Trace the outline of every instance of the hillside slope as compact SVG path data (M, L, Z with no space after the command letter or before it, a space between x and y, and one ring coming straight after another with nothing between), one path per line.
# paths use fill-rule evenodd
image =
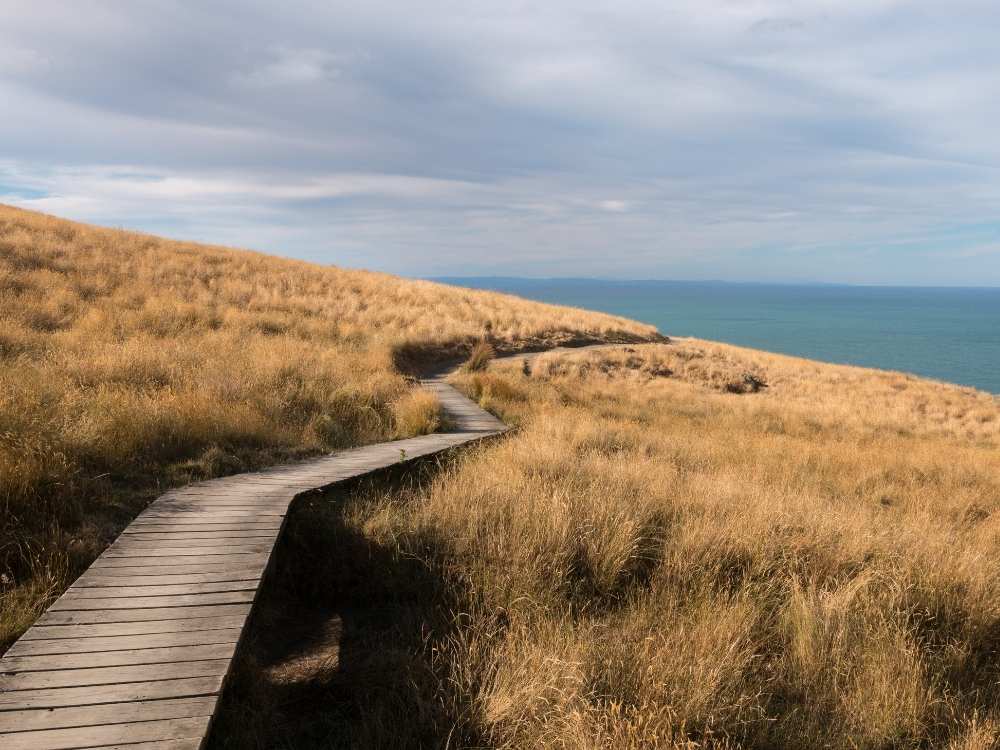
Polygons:
M670 344L545 353L526 363L517 357L456 379L460 388L519 428L506 439L470 450L416 482L341 493L335 502L306 502L290 520L280 582L259 612L272 627L255 637L244 681L233 690L213 747L460 747L636 750L640 748L903 749L986 750L1000 745L1000 400L986 393L891 372L831 365L691 339L674 339ZM273 649L274 633L293 633L302 621L312 623L298 641Z
M0 572L0 647L32 620L47 597L61 589L161 486L353 445L413 434L433 427L433 411L400 370L401 363L454 355L486 334L498 348L514 349L588 340L634 341L659 337L652 327L606 315L530 302L515 297L283 259L246 251L167 240L131 232L97 228L0 205Z

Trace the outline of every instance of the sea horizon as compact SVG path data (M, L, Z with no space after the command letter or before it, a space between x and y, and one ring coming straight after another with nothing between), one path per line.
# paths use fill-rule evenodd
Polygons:
M540 301L594 309L656 325L664 335L689 336L827 362L898 371L1000 394L1000 287L899 285L814 282L787 282L647 279L638 280L577 277L439 276L428 280L515 294Z
M614 284L654 285L659 284L711 284L741 286L855 287L868 288L907 289L991 290L1000 291L1000 285L934 284L911 284L876 282L799 281L770 280L686 279L655 278L649 279L615 278L596 276L543 276L485 275L455 276L438 276L412 277L419 280L460 285L462 281L474 281L478 283L489 281L507 281L531 283L536 282L556 282L579 283L596 282Z

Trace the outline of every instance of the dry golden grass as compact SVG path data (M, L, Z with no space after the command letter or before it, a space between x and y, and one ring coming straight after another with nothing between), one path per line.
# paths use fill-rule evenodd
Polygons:
M250 252L172 241L129 232L100 229L0 205L0 649L33 620L47 600L88 563L147 499L163 486L327 450L432 430L439 417L427 396L413 396L401 365L461 353L486 334L501 350L544 346L562 341L644 339L656 334L651 327L604 315L528 302L514 297L270 257Z
M326 724L277 726L248 720L261 744L311 730L296 747L381 745L522 748L996 748L1000 739L1000 405L987 394L900 374L834 366L692 340L672 344L548 354L460 375L461 388L520 428L512 437L473 449L414 489L361 493L340 506L317 502L311 522L292 527L293 563L316 568L286 580L317 607L325 594L354 586L357 611L345 613L337 660L318 670L293 647L297 665L270 670L301 712L296 674L324 681ZM457 289L76 225L0 207L0 500L2 507L0 638L14 636L159 486L349 444L429 431L441 416L434 400L408 386L399 364L466 351L486 334L501 351L571 341L652 337L652 330L626 321ZM365 612L374 595L396 605L388 624Z
M441 427L444 417L441 403L436 395L427 391L415 390L398 399L393 406L397 438L406 438L433 433Z
M992 748L1000 746L1000 473L997 427L1000 405L987 394L901 375L817 363L685 339L672 345L545 354L525 366L516 359L456 379L473 396L521 428L512 437L468 453L421 489L400 494L376 493L352 501L341 520L346 532L417 566L438 582L413 595L423 609L422 666L413 665L395 690L412 693L403 747L447 736L451 747L546 748L751 747L762 748ZM374 702L351 719L351 736L390 742L394 730ZM769 385L758 393L729 393L725 385L750 371ZM365 675L351 673L359 690Z
M611 350L587 349L567 355L556 352L538 356L532 366L536 376L602 380L627 378L639 383L662 377L700 385L716 391L729 391L731 385L740 385L748 374L762 379L768 386L753 403L770 404L820 422L827 428L867 430L877 434L917 435L967 441L985 446L1000 445L1000 411L997 396L975 389L926 379L905 373L831 364L689 338L675 338L673 346L625 347Z
M496 354L495 350L489 342L483 340L478 342L473 346L468 358L462 365L462 369L467 372L473 372L485 370Z

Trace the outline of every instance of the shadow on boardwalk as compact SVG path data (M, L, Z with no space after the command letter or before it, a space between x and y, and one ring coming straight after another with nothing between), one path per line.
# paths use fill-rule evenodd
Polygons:
M411 467L345 485L323 495L305 496L296 501L233 673L207 746L213 750L236 748L444 747L459 719L439 691L429 660L435 644L448 637L452 627L451 613L457 607L455 583L445 583L423 563L366 539L344 521L353 503L362 502L368 492L402 492L428 479L441 465L433 458ZM450 736L451 745L479 745L475 738Z

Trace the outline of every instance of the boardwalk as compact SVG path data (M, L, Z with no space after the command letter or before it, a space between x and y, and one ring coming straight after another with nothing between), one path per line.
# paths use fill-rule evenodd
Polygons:
M0 747L4 750L95 748L141 750L195 750L204 741L232 660L293 498L302 493L505 431L507 427L437 377L426 378L422 384L438 394L455 428L450 432L362 447L306 462L194 484L168 492L153 502L0 660Z

